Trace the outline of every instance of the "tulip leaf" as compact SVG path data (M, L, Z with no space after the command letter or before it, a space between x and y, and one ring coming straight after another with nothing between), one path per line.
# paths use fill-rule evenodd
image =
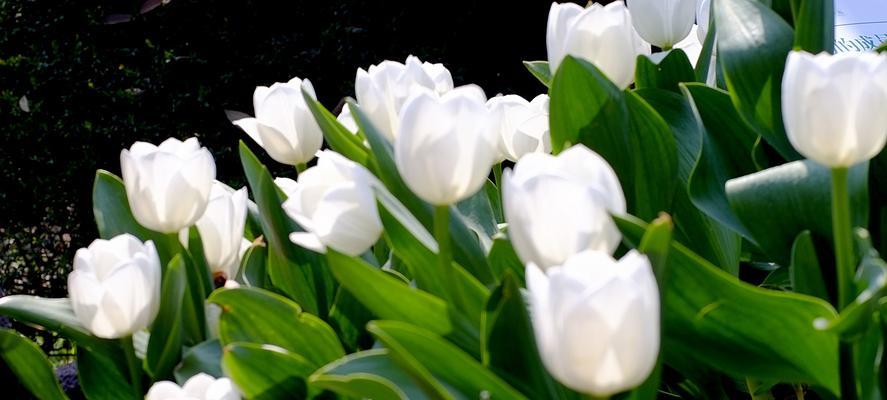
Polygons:
M368 166L368 150L358 137L342 125L326 108L310 95L302 87L302 95L308 107L321 130L326 141L330 148L355 162L364 166Z
M253 245L247 250L242 259L238 274L237 281L243 285L250 287L263 288L267 288L266 278L267 278L266 268L268 251L266 245Z
M39 346L15 331L7 329L0 329L0 358L12 371L17 377L20 383L26 388L37 398L42 400L57 399L67 399L59 383L48 359Z
M466 398L521 399L527 398L503 381L496 374L485 368L472 357L432 332L404 322L396 321L374 321L369 323L367 329L391 351L392 358L413 377L430 385L437 391L443 389L444 382Z
M761 2L754 0L722 0L712 2L713 13L718 31L717 40L717 58L723 70L726 83L733 101L743 118L786 160L795 160L801 158L788 141L783 124L781 104L781 84L786 57L792 47L793 35L792 28L776 13Z
M716 63L713 57L716 44L716 27L714 19L710 18L708 27L697 62L694 68L698 82L708 83L710 77L717 77L718 72Z
M817 257L816 249L811 232L805 230L796 237L791 249L791 261L789 267L789 277L792 288L794 292L800 293L820 298L829 302L830 297L823 276L822 268Z
M764 289L743 282L716 267L677 242L672 242L669 253L666 280L659 282L662 299L663 336L662 347L665 364L686 365L688 359L699 361L713 368L735 376L747 376L755 379L813 384L824 388L835 394L839 392L838 365L838 338L833 334L815 329L813 321L822 318L829 322L837 316L833 306L820 299L800 294ZM627 242L638 245L645 232L647 225L633 217L615 218Z
M169 378L180 357L184 340L183 313L183 304L186 300L186 292L189 288L185 262L180 254L174 258L167 267L162 284L159 311L151 327L151 333L147 349L145 361L146 370L155 381ZM199 304L203 309L203 301Z
M552 74L549 63L546 61L523 61L523 64L531 74L543 84L547 87L551 85L550 84L552 79Z
M501 277L509 272L520 282L524 282L525 269L523 264L520 260L506 234L500 233L493 237L493 244L488 257L490 264L497 276Z
M188 248L180 254L185 256L182 260L184 267L185 278L184 295L180 302L182 313L181 317L184 322L183 326L185 334L184 339L184 344L191 345L204 341L206 337L206 320L204 306L206 298L213 289L212 278L204 254L202 240L196 227L192 226L189 230L188 241ZM177 255L169 264L176 260Z
M791 247L797 235L807 229L817 238L831 238L831 222L830 169L809 160L803 160L785 164L728 181L726 185L726 193L732 209L750 232L750 237L766 255L781 265L789 265ZM851 204L853 226L865 226L868 219L867 162L851 168L848 182Z
M251 343L231 343L224 348L222 359L222 368L226 376L230 377L244 396L250 399L270 399L293 398L300 399L307 398L307 385L305 380L317 368L314 364L297 354L277 346Z
M696 74L691 63L684 51L680 49L673 49L665 53L659 53L652 55L639 55L637 58L637 63L635 75L635 89L652 88L657 88L675 92L679 92L679 83L684 82L692 82L696 81Z
M103 339L93 336L86 326L81 323L74 313L70 299L66 298L51 299L27 295L11 295L0 298L0 314L9 316L23 322L41 327L59 334L75 342L79 348L94 351L100 354L107 354L118 348L117 342L111 340Z
M174 374L176 382L182 385L193 376L199 373L205 373L216 378L224 376L221 367L222 348L218 339L211 339L188 349L183 355L181 361L175 369Z
M835 18L834 0L792 0L792 7L795 31L794 42L794 48L806 51L815 54L822 52L833 53L835 40L834 35Z
M77 347L77 356L78 382L86 398L92 400L114 400L129 399L138 400L131 385L128 378L125 374L126 368L125 364L121 361L115 363L108 359L105 354L100 355L88 350ZM137 392L142 393L142 388L138 388ZM122 352L119 359L123 358Z
M323 263L322 257L296 246L289 241L289 233L301 230L284 212L281 206L285 198L275 184L267 168L261 164L245 143L240 141L240 158L261 215L262 225L268 245L268 260L267 269L272 283L310 313L324 317L328 312L334 293L333 281Z
M222 309L219 325L219 337L222 344L226 345L235 342L244 342L275 345L300 355L317 367L325 364L344 355L344 350L332 328L314 315L302 311L299 305L284 297L265 290L254 288L219 289L210 296L209 301L219 305Z
M372 343L367 343L369 338L368 334L365 330L366 323L373 319L373 314L355 297L345 288L345 287L339 286L337 292L334 302L333 308L331 309L329 322L342 342L347 352L354 352L361 348L369 347Z
M651 220L657 216L659 212L670 210L676 186L677 162L677 151L675 139L669 127L660 115L642 98L634 93L628 93L625 97L630 117L628 141L633 173L633 197L633 207L628 209L644 220Z
M380 348L350 354L325 366L318 370L310 377L309 382L312 386L333 392L347 398L355 398L381 400L404 400L413 399L420 400L429 398L405 372L392 361L388 349Z

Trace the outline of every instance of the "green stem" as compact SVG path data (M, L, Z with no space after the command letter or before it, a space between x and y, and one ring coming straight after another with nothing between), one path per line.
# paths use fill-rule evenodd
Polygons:
M135 352L132 336L127 336L120 339L127 364L127 368L129 372L130 381L134 396L134 399L142 399L141 374L141 366Z
M503 171L502 163L501 162L494 165L493 170L494 178L498 193L498 207L503 216L504 215L503 200L503 181L502 177ZM497 222L504 222L504 218L502 218Z
M838 311L843 310L854 301L855 292L853 281L855 270L852 237L852 229L848 189L848 168L833 168L831 172L832 181L831 202L833 237L835 247L838 306ZM841 376L841 386L842 400L853 400L857 398L857 394L853 359L854 347L853 343L841 341L839 345L839 357Z
M438 264L445 277L448 294L452 303L458 311L464 311L461 290L455 271L452 264L452 254L451 243L449 235L449 206L435 206L433 224L435 239L438 245Z
M856 400L858 397L858 393L856 384L854 362L854 344L851 342L840 341L839 344L839 357L840 373L841 395L841 400Z
M297 174L301 174L303 172L307 169L307 164L305 163L300 163L295 165L295 168L297 172Z

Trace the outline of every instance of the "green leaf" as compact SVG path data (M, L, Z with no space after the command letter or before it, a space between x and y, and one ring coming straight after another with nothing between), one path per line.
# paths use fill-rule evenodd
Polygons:
M238 273L237 281L242 284L249 287L263 288L267 288L267 279L266 268L268 251L266 245L252 245L246 252L243 257Z
M15 331L7 329L0 329L0 357L17 377L20 383L24 386L37 398L42 400L51 399L67 399L54 373L52 366L40 347Z
M761 2L754 0L722 0L713 2L713 12L718 31L717 40L718 60L721 64L729 91L734 103L742 116L784 159L793 160L801 158L788 141L784 130L781 106L781 83L786 57L792 47L793 33L791 27L777 14Z
M374 349L348 355L325 366L318 370L310 377L309 382L312 386L331 391L347 398L355 398L381 400L400 400L415 399L419 400L428 398L419 386L391 360L388 349Z
M791 249L791 261L789 267L789 275L792 288L796 292L820 298L827 301L830 299L824 279L814 243L811 235L809 231L803 231L796 238Z
M645 220L651 220L657 216L659 212L670 210L674 193L676 189L677 159L677 151L675 139L669 127L659 114L645 101L635 93L628 93L625 97L630 117L628 140L632 169L633 206L628 210ZM614 165L615 169L626 165Z
M678 84L682 82L692 82L696 81L696 75L692 65L686 54L682 49L673 49L669 51L652 55L639 55L637 58L637 63L635 75L635 89L656 88L677 92L680 90Z
M301 355L317 367L325 364L344 355L344 350L332 328L314 315L302 311L299 305L282 296L257 288L219 289L211 295L209 301L219 305L222 309L219 325L219 337L222 344L226 345L235 342L243 342L275 345Z
M99 355L91 351L78 347L77 354L78 381L80 388L89 400L110 400L133 399L133 390L129 383L128 376L124 375L126 370L125 364L122 360L122 352L119 361L115 363L107 358L105 354ZM142 388L138 390L143 393Z
M353 352L372 345L368 343L369 335L365 330L366 323L373 319L373 313L368 309L344 287L339 286L333 307L331 310L329 322L342 342L347 352Z
M833 0L794 0L792 4L795 31L794 42L794 48L806 51L815 54L822 52L834 53L834 40L835 13Z
M661 283L663 334L662 347L665 364L687 364L687 359L693 359L731 375L751 377L756 379L814 384L827 389L833 393L839 393L838 367L838 341L835 335L814 328L813 322L821 317L831 321L837 314L831 305L820 299L795 293L767 290L743 282L712 265L677 242L672 242L668 257L667 278ZM646 229L646 224L632 217L615 219L627 242L631 244L639 243Z
M98 353L108 353L120 347L116 341L95 337L80 321L76 316L71 305L70 299L66 298L51 299L25 295L11 295L0 298L0 314L9 316L19 321L38 326L57 333L77 343L79 348L94 351Z
M300 399L307 398L307 386L305 380L317 368L314 364L297 354L277 346L248 343L233 343L226 346L222 358L222 368L226 376L230 377L247 399L272 399L293 398Z
M547 87L549 86L552 79L552 75L548 61L523 61L523 64L531 74L543 84Z
M368 151L359 137L351 132L340 123L335 116L330 113L324 106L306 92L303 87L302 95L315 120L318 124L328 145L331 149L356 162L364 166L368 166Z
M428 379L428 372L435 377L430 380L446 382L466 398L521 399L526 398L494 374L485 368L469 355L430 331L400 321L374 321L369 324L367 329L390 350L394 360L413 376ZM434 385L439 389L440 385Z
M695 67L694 69L697 77L697 81L705 83L709 82L709 77L716 77L718 72L717 69L717 63L712 59L716 45L716 31L717 31L714 18L709 18L709 25L706 34L706 36L702 43L702 48Z
M189 349L183 354L181 362L174 370L174 374L176 382L182 385L190 378L199 373L205 373L217 378L224 376L221 367L222 348L218 339L212 339L199 344Z
M160 301L159 311L151 327L151 333L147 349L145 361L146 370L154 380L168 379L180 358L184 337L182 304L185 300L187 279L185 262L180 255L174 258L168 266L163 278Z
M505 233L500 233L493 237L493 244L488 257L489 262L495 274L500 278L510 272L519 282L524 282L525 269L523 264L517 255L510 241Z

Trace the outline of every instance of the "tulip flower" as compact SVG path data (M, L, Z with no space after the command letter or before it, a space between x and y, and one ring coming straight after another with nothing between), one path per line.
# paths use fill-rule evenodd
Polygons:
M453 89L453 82L450 72L441 64L424 63L414 56L409 56L404 65L398 62L386 60L379 64L370 66L367 71L361 68L357 71L355 86L356 98L361 110L365 112L372 124L384 134L388 139L393 141L399 134L398 115L409 96L418 91L429 90L439 95L443 94Z
M497 96L487 101L487 106L495 115L498 121L500 160L505 159L516 161L525 154L533 152L549 153L551 150L548 115L548 95L543 94L536 97L530 102L517 95Z
M696 15L696 23L698 26L697 35L699 42L704 43L705 41L709 26L711 7L711 0L697 0Z
M669 49L686 37L690 32L695 20L696 0L629 0L628 6L634 26L638 34L646 41L663 49Z
M79 249L75 254L72 271L68 277L68 289L71 302L75 315L92 334L100 338L113 339L130 336L135 332L147 328L153 321L159 311L161 275L160 259L152 241L142 242L130 234L123 234L108 240L96 239L86 248Z
M205 147L201 147L196 138L190 138L183 142L170 137L158 146L143 142L136 142L130 149L121 151L121 162L122 176L129 204L133 214L138 223L147 228L164 233L175 233L195 223L205 211L216 170L212 155Z
M394 145L394 155L397 168L408 187L422 199L436 206L453 204L472 195L481 188L499 154L494 115L486 108L484 94L478 86L462 86L439 97L432 92L423 92L411 97L404 106L400 115L400 135Z
M306 104L302 92L303 88L311 97L317 99L311 81L294 78L286 83L275 83L270 87L259 86L255 89L253 98L254 104L255 118L245 118L232 122L240 127L276 161L289 165L297 166L307 163L322 146L323 136L320 128Z
M145 400L239 400L241 397L237 389L229 378L215 378L205 373L198 373L187 380L182 387L171 381L159 381L153 384L145 397Z
M699 41L697 33L699 29L697 25L693 25L689 35L688 35L682 40L673 46L676 49L681 49L687 56L690 62L694 67L697 65L702 49L702 43Z
M378 215L375 197L371 186L377 184L373 175L362 166L332 151L327 150L318 153L317 165L308 169L298 176L298 182L285 178L276 179L277 184L287 193L288 198L283 204L284 211L306 231L290 233L290 241L311 250L323 253L328 247L345 254L355 256L363 253L378 240L382 231L381 221Z
M243 234L247 215L247 192L245 187L236 191L221 182L216 181L212 187L209 201L206 210L196 224L203 246L204 255L211 270L215 274L230 279L234 278L239 268L244 242ZM180 241L187 246L188 240L188 229L183 229L180 233Z
M545 272L533 263L528 264L526 274L532 323L538 349L546 369L560 382L577 391L599 397L605 397L634 388L644 382L655 367L660 345L660 305L658 288L647 256L631 250L618 262L605 252L585 251L572 256L561 266L549 268Z
M558 4L553 2L549 13L546 38L549 64L552 72L556 71L565 56L570 55L590 62L603 72L614 84L623 89L628 87L633 82L637 54L650 54L650 45L643 41L632 26L632 17L622 1L617 1L604 6L596 3L585 9L573 3Z
M517 254L524 263L534 263L543 269L564 263L571 256L585 250L595 250L612 253L620 243L621 235L609 214L624 214L626 210L625 198L616 174L602 157L582 145L576 145L555 156L538 153L528 154L518 161L512 171L506 171L503 184L503 202L505 218L508 225L508 234Z

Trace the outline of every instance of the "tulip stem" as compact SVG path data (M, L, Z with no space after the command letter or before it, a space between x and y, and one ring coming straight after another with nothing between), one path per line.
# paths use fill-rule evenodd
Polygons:
M458 281L455 270L452 264L452 254L451 243L449 235L449 206L444 205L442 206L435 206L433 224L435 239L438 245L438 259L440 271L444 274L448 288L448 294L452 303L458 311L465 311L462 303L461 288Z
M498 193L498 207L500 212L499 216L504 215L503 202L503 181L502 177L503 171L502 163L501 162L494 165L493 170L494 177L496 186ZM500 222L504 222L504 217L497 221Z
M832 183L831 202L833 237L835 247L838 305L838 310L843 310L853 302L855 294L853 279L855 275L855 267L853 251L852 230L848 189L848 168L833 168L831 172ZM851 400L857 398L856 382L854 377L853 352L853 343L842 341L839 345L839 353L841 377L841 390L843 399Z
M295 168L297 172L297 174L301 174L303 172L307 169L307 164L305 163L299 163L295 165Z
M134 394L134 399L142 399L141 374L141 369L137 355L136 357L132 336L127 336L120 339L123 349L124 354L126 359L129 372L131 386Z

